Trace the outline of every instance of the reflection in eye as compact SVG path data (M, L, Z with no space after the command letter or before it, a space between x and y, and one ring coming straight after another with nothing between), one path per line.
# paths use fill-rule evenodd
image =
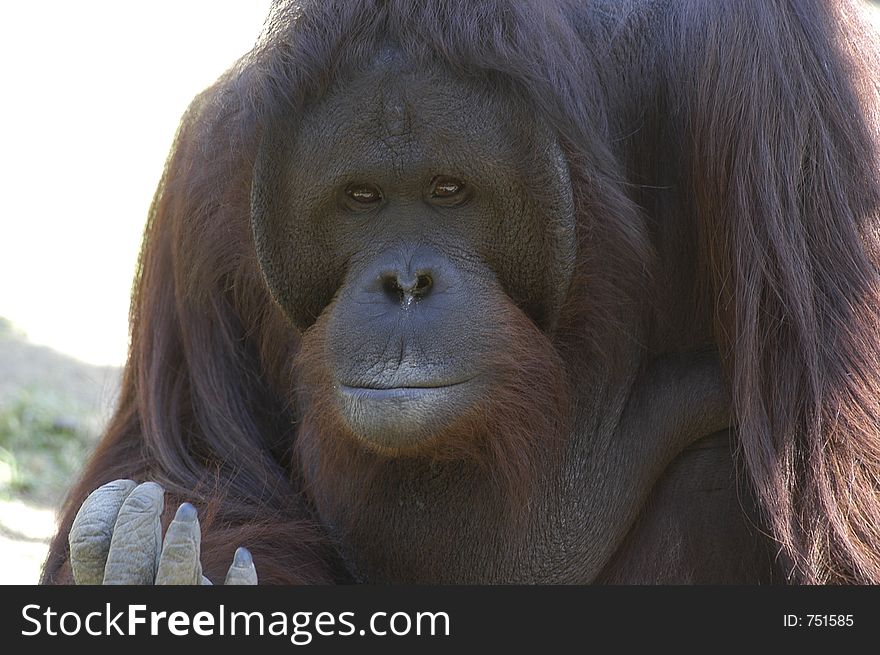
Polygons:
M431 194L433 198L448 198L456 196L463 191L464 187L463 183L453 178L443 177L437 177L433 182Z
M359 204L372 204L380 201L382 197L379 189L374 186L367 184L351 184L346 190L346 195Z

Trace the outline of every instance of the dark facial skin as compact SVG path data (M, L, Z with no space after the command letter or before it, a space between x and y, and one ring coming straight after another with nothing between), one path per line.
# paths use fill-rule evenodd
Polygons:
M501 84L488 87L441 71L412 70L392 55L363 72L348 76L294 120L269 128L255 166L252 197L253 227L260 266L270 292L303 336L299 373L300 462L321 522L328 527L356 579L379 581L481 582L594 579L625 535L650 488L638 481L654 478L685 445L726 425L726 396L715 365L689 361L662 362L639 380L636 340L627 338L613 377L602 371L598 358L562 362L555 331L565 331L582 359L584 329L567 327L563 304L574 286L578 234L570 178L562 151L551 131ZM571 416L559 413L566 396L582 399Z
M495 294L504 293L537 325L551 330L571 279L576 247L570 184L562 153L545 128L528 126L524 117L507 108L503 96L490 96L441 72L416 75L401 64L384 61L337 88L309 110L298 129L264 151L263 160L284 161L266 196L258 197L254 221L258 250L268 285L293 322L305 329L324 311L329 311L327 356L337 407L350 429L367 443L384 450L410 450L450 424L483 396L492 393L492 374L483 366L499 326L488 310ZM536 156L528 145L537 135L547 144ZM536 204L549 202L557 209L547 212Z

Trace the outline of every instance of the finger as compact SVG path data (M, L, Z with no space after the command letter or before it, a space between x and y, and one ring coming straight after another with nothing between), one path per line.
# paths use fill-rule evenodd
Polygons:
M254 585L258 584L257 575L251 554L246 548L240 547L235 551L234 560L227 574L225 581L225 585Z
M80 508L74 520L69 534L70 562L75 583L83 585L98 585L102 583L115 522L121 507L127 496L138 486L134 481L121 479L105 484L90 494Z
M133 490L126 499L121 508L114 528L103 581L107 585L119 584L152 585L155 579L161 547L162 535L160 518L164 505L164 491L157 483L148 482L140 485Z
M200 529L196 508L189 503L183 503L179 507L173 520L166 531L160 558L156 580L156 585L199 585L202 580L202 568L200 562Z

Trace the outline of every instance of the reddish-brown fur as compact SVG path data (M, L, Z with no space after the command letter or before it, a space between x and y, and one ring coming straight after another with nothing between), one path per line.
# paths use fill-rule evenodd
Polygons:
M569 390L564 367L550 340L513 305L499 303L497 307L485 307L501 327L482 366L492 374L484 383L480 399L466 413L410 449L383 452L366 444L346 427L334 402L326 356L326 313L305 333L297 363L298 406L305 408L297 442L297 452L310 495L326 495L347 515L356 516L381 486L381 478L396 479L393 471L411 467L417 462L464 462L478 470L478 475L491 481L490 490L498 495L514 516L520 512L538 475L549 475L561 452L562 439L567 432Z
M371 2L363 0L276 10L264 43L199 99L184 120L150 215L132 307L132 344L118 408L99 448L66 502L43 577L46 582L68 582L67 533L83 498L102 483L121 477L156 480L168 490L167 512L186 499L200 507L203 521L203 559L207 576L221 580L237 544L251 548L263 583L303 583L346 579L333 544L310 514L309 493L342 497L345 485L369 491L386 470L412 459L457 459L479 468L514 508L527 496L529 484L549 467L564 430L572 378L615 361L613 336L639 335L638 320L649 326L645 358L713 343L719 349L732 384L738 460L754 493L758 518L779 552L780 579L797 583L880 583L880 249L875 46L847 10L808 0L787 3L688 1L618 16L575 20L569 3L474 3L466 10L455 3ZM249 226L250 173L260 135L271 119L321 93L350 61L368 60L385 31L393 31L414 59L438 52L453 71L501 71L525 89L567 146L587 251L554 342L499 305L498 387L477 412L401 460L360 448L337 421L324 375L321 320L300 339L267 293L256 262ZM634 99L615 116L605 116L605 107L630 94ZM628 78L616 73L631 57L644 65ZM589 257L622 262L615 278ZM643 228L640 210L657 224ZM650 561L636 552L630 562ZM632 319L631 302L643 313Z

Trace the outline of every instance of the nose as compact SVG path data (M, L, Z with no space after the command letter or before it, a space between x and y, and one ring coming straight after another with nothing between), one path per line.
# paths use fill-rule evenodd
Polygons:
M427 297L433 289L436 272L429 268L419 268L413 271L393 270L384 271L380 276L382 290L388 299L403 306L408 306Z
M461 286L461 276L456 266L443 254L429 247L408 247L404 245L390 248L381 252L363 268L354 272L358 293L365 293L361 301L374 306L381 304L386 312L411 308L424 302L423 310L428 311L430 305L441 308L454 297Z

